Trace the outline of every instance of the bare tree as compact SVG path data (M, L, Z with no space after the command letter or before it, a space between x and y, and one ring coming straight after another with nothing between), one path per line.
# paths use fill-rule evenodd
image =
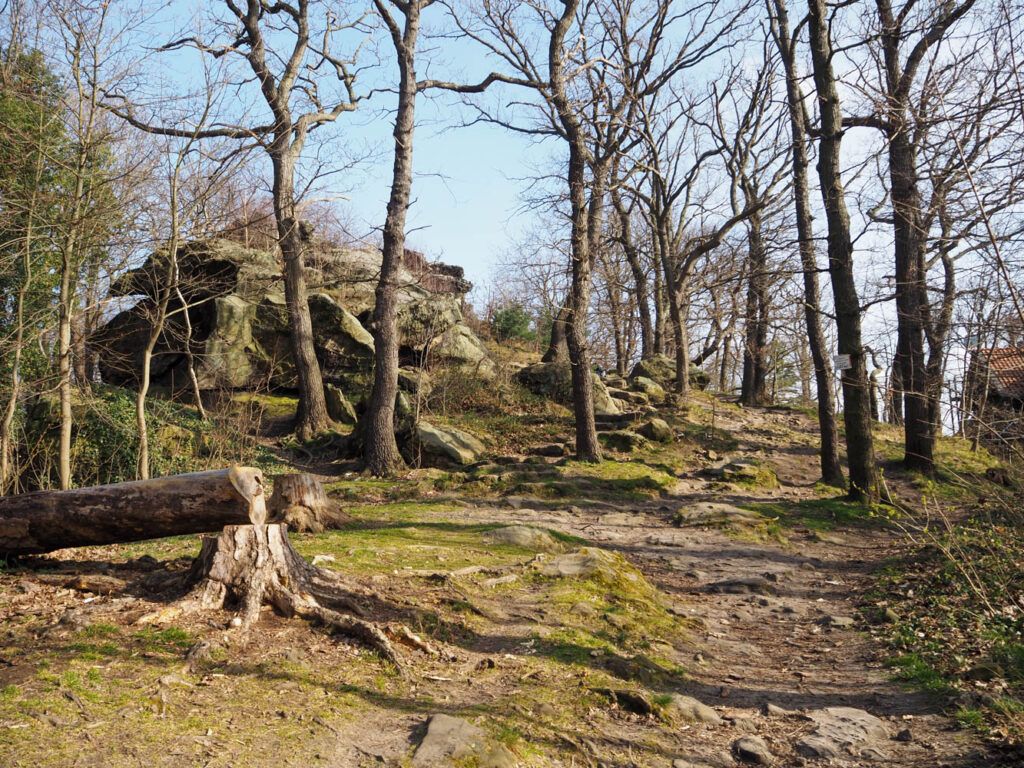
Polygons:
M832 58L833 52L829 19L825 0L808 0L808 28L816 95L820 116L820 138L818 144L818 176L828 227L828 251L829 271L835 307L839 352L850 357L850 367L843 371L844 417L850 478L850 496L859 500L871 500L879 497L877 470L875 461L866 355L861 333L861 308L855 278L853 252L849 214L846 203L840 156L843 133L843 115Z
M322 376L314 348L305 277L305 253L311 235L297 214L296 171L311 130L335 122L342 114L355 110L362 97L356 96L353 60L332 51L332 44L343 31L361 28L362 20L342 21L332 10L316 0L298 0L297 4L248 0L243 4L225 0L228 18L218 24L227 39L217 44L191 36L167 43L161 51L191 48L213 57L240 56L251 70L270 115L270 122L251 124L232 124L229 117L223 127L191 130L153 124L137 117L135 107L121 95L108 94L106 107L139 129L165 136L202 139L227 138L256 143L269 155L272 167L272 191L277 237L284 264L285 292L300 399L295 428L300 439L309 439L329 426ZM320 74L324 69L333 73L341 91L329 99L320 93L327 79ZM311 12L318 4L323 7L319 31L313 29Z
M805 113L805 99L797 68L797 52L798 36L791 28L785 0L771 0L768 6L772 34L779 51L786 79L786 100L791 136L793 194L799 252L803 279L803 309L809 349L814 368L816 400L821 441L820 464L823 481L830 483L842 483L844 478L839 458L834 389L834 377L821 320L817 259L814 246L813 218L810 207L808 141L808 119Z

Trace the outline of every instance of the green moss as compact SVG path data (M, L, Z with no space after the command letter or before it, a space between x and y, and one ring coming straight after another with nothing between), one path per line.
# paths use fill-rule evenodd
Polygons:
M247 406L254 406L260 410L264 416L271 418L282 418L295 416L298 405L298 398L294 396L259 393L238 393L231 398L232 402Z
M845 495L826 498L812 499L792 502L786 501L744 504L742 507L773 519L779 531L798 526L820 531L826 531L841 527L859 526L884 524L894 513L893 508L880 505L866 507L862 504L850 501Z

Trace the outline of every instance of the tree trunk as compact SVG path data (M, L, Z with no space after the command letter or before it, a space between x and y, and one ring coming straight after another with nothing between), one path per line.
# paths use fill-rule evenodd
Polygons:
M235 467L227 470L217 470L64 491L41 491L0 498L0 556L39 554L67 547L94 546L213 531L226 525L250 522L250 498L262 493L263 474L258 469Z
M277 145L286 142L290 131L281 130L271 149L274 174L273 198L279 245L284 263L284 280L293 354L299 390L299 405L296 421L296 433L300 440L308 440L329 427L331 422L327 410L321 371L315 352L306 285L303 249L305 238L297 221L294 193L295 158L290 148Z
M328 498L320 481L310 474L303 473L276 476L273 480L273 493L269 505L270 519L286 523L293 530L307 532L320 532L330 527L336 527L347 520L334 501Z
M655 347L647 275L642 265L639 252L633 238L629 211L625 207L617 188L611 191L613 204L619 219L621 243L633 278L641 335L641 358L646 359L652 356Z
M924 254L925 244L920 236L921 220L915 153L905 126L901 125L900 129L888 136L889 167L894 223L894 236L898 354L901 367L904 397L904 464L908 469L928 473L934 470L934 435L929 419L924 342L925 318L928 304L924 274ZM890 116L890 120L904 118L903 110L897 110L902 114Z
M569 306L569 315L566 325L568 349L571 369L576 435L576 458L581 461L597 463L601 460L601 449L597 434L593 403L593 381L588 348L586 323L589 306L592 259L592 242L589 236L588 208L586 201L583 154L574 147L570 151L569 175L570 195L573 210L572 233L572 277ZM599 190L592 190L592 204Z
M836 315L839 353L850 355L852 367L843 372L842 381L851 497L860 500L875 500L879 493L874 451L865 353L861 336L861 312L855 278L850 224L841 172L841 148L843 125L840 101L831 60L832 55L826 0L808 0L810 41L814 75L821 116L821 138L819 144L818 171L822 196L828 224L828 261Z
M391 31L400 70L399 99L393 132L394 142L393 175L383 235L383 248L381 272L375 294L375 303L371 328L375 341L375 358L374 377L370 400L364 419L364 457L368 471L375 476L390 476L405 467L394 436L394 411L398 387L399 352L397 321L398 305L398 276L404 255L406 215L410 202L412 183L416 96L415 52L420 20L420 6L417 1L404 6L405 24L403 33L399 36L396 29Z
M666 332L666 318L663 280L661 274L661 270L656 266L654 272L654 290L653 294L655 315L654 326L653 354L658 355L665 354Z
M823 482L841 484L844 479L839 457L839 444L834 391L834 375L821 322L817 259L814 246L813 216L811 212L808 172L807 133L803 108L804 100L798 73L785 0L774 0L776 15L775 37L782 57L786 75L787 101L791 132L795 211L804 290L804 315L809 348L814 368L815 385L821 446L820 465Z
M751 214L749 222L748 247L748 266L743 375L741 382L741 403L750 406L764 405L768 400L767 385L767 362L766 357L768 329L767 264L767 254L762 235L760 214Z
M553 318L549 340L547 348L541 362L556 362L565 360L568 355L567 336L567 319L570 313L568 306L571 297L567 296L565 301Z

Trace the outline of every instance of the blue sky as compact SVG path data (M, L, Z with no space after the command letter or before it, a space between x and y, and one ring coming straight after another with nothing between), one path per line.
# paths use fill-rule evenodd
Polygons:
M416 174L408 225L408 246L462 267L477 286L490 282L495 261L508 247L524 223L515 215L525 183L521 179L557 149L553 141L540 146L502 128L480 124L470 127L459 127L468 113L454 96L421 94L418 102L414 160ZM355 219L356 234L364 235L383 224L391 179L394 96L384 93L317 131L305 155L328 161L328 165L343 166L349 149L359 155L365 147L372 156L350 171L325 177L313 195L318 198L340 199L339 206ZM419 76L474 83L496 68L478 47L464 42L432 39L431 30L444 23L444 10L439 5L427 11L417 66ZM223 6L191 0L171 0L147 14L142 26L144 45L154 46L210 28L210 14L224 18ZM149 94L181 95L199 89L203 80L198 54L189 49L157 54L142 65ZM362 66L377 64L362 71L357 82L357 93L391 85L398 75L391 43L378 32L360 57ZM225 100L230 109L261 115L267 112L253 81ZM240 58L234 57L233 71L251 75ZM497 85L482 98L502 98L502 86ZM270 169L268 159L253 155L264 173ZM335 84L326 76L321 84L329 91ZM350 48L358 38L353 36L345 42Z

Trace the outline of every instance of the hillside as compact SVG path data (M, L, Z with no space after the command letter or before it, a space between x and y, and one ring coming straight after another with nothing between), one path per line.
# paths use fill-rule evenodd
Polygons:
M546 453L566 435L557 416L515 435L500 434L500 414L459 419L489 443L515 448L457 470L421 469L393 482L325 474L328 489L352 520L340 530L293 536L302 555L345 576L367 614L383 626L406 627L421 640L401 647L401 670L342 637L267 612L248 639L231 631L224 615L182 614L169 587L198 551L198 537L63 552L9 566L0 576L5 633L0 651L0 761L5 765L236 765L721 766L743 761L785 766L831 757L833 765L1019 765L955 719L988 718L992 700L973 684L927 690L896 681L911 657L895 648L892 638L908 628L913 607L886 587L914 553L914 513L880 508L871 514L839 499L836 490L816 484L813 420L797 408L745 409L709 396L696 394L683 410L661 407L672 442L649 442L595 466L523 453ZM990 493L984 457L947 445L947 465ZM892 475L889 482L909 501L922 496L909 477Z

